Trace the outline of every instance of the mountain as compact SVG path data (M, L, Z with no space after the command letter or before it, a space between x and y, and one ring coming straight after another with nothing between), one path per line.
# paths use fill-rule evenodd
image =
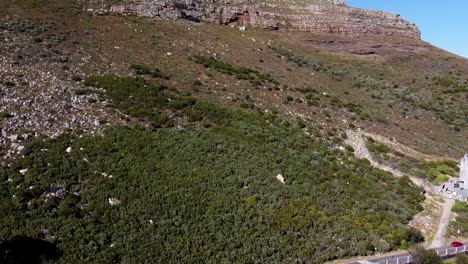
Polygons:
M50 263L82 262L91 263L206 262L221 263L280 262L317 263L404 248L430 239L434 232L439 197L426 188L428 183L441 184L458 169L456 163L468 148L468 61L422 41L417 27L394 14L353 8L342 1L184 1L7 1L0 12L0 152L3 162L0 168L0 216L0 239L1 257L9 261L28 261L50 257ZM468 225L461 219L455 223L462 236L468 236ZM22 246L38 242L38 251L23 255ZM456 233L452 224L446 237Z

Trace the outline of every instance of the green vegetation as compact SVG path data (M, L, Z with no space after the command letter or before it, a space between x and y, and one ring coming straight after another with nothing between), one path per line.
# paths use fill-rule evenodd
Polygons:
M18 32L25 33L23 32L29 33L34 36L38 36L44 33L48 32L48 28L45 26L36 24L31 22L32 21L24 20L19 20L9 23L0 24L0 29L4 30L8 30Z
M79 89L74 93L79 96L93 94L99 93L97 94L101 93L100 92L93 89L87 88L81 88L83 89Z
M368 137L366 137L366 146L369 151L374 154L378 156L382 156L390 152L391 149L387 146L374 141L372 138Z
M138 119L150 121L158 120L163 110L186 116L196 126L183 129L166 128L152 129L113 127L98 137L66 135L53 140L33 142L24 150L24 158L9 166L0 169L0 215L7 216L0 218L0 239L8 239L16 235L35 237L43 230L47 230L46 239L55 243L64 254L59 263L73 261L92 263L143 263L149 259L155 262L248 262L254 259L260 262L288 262L293 261L318 263L347 256L372 254L374 250L385 251L423 241L420 231L406 228L406 224L421 208L420 202L424 199L408 178L395 179L390 174L372 167L367 161L355 159L351 152L338 150L333 144L341 144L341 137L330 134L330 141L309 137L298 127L281 125L274 115L261 112L250 113L221 107L181 96L177 91L149 83L138 77L95 76L86 78L86 84L104 89L114 107ZM117 198L122 204L114 206L109 205L109 198ZM276 180L277 173L285 176L285 185ZM199 123L210 123L209 128L198 128ZM19 173L23 169L28 169L24 176ZM73 151L66 153L68 146Z
M243 80L248 80L251 84L256 85L263 85L267 83L270 83L275 85L279 85L279 82L273 78L269 73L265 74L260 72L243 66L239 67L226 63L228 62L221 61L216 58L212 56L208 56L197 54L192 56L196 63L201 64L206 68L214 69L215 70L228 75L233 75L236 79Z
M5 23L0 23L0 30L6 30L19 33L25 33L29 34L34 37L33 40L35 42L42 42L43 37L47 39L52 40L57 43L62 43L65 39L64 35L51 32L46 25L38 24L32 22L28 20L19 19L13 22Z
M410 253L411 254L413 259L413 263L418 264L443 264L442 259L438 256L436 252L432 250L421 248L423 247L415 247L417 248L411 250Z
M446 182L449 178L449 176L445 174L439 174L435 177L436 178L431 180L434 185L442 185L442 183Z
M435 185L441 185L447 181L451 177L458 177L458 164L456 161L448 160L442 160L433 162L431 161L422 161L405 155L392 149L385 145L375 142L371 137L366 137L366 146L376 160L389 166L396 167L401 171L407 174L414 175L419 177L428 179L430 181Z
M451 223L450 232L452 235L456 235L459 236L464 237L468 236L468 213L464 212L465 213L458 213L458 216L456 217L456 221L452 221ZM459 235L458 232L458 231L460 231Z
M289 50L282 48L274 47L270 47L279 57L283 58L288 62L294 63L298 67L306 67L310 68L315 71L323 73L335 80L340 81L344 80L348 73L346 71L335 69L337 68L323 63L323 62L317 59L305 57L304 55L299 53L295 53Z
M443 76L433 77L433 83L436 85L444 87L449 89L444 90L444 93L464 93L468 92L468 86L466 81L459 80L449 77Z
M308 105L310 106L319 107L320 105L319 101L320 102L322 98L320 96L320 92L315 89L309 87L305 87L303 88L299 88L296 90L300 92L304 95Z
M163 126L171 126L172 124L168 118L160 112L163 107L173 106L176 108L183 104L195 103L191 99L170 101L171 97L175 99L174 92L169 90L166 86L150 84L142 78L138 77L119 77L111 75L105 76L92 76L85 79L85 85L105 89L108 97L112 102L112 106L120 110L124 113L144 121L151 122L152 126L156 128Z
M457 177L458 173L456 172L457 168L457 164L456 162L447 160L448 161L428 162L424 162L423 161L422 166L425 171L425 176L432 182L436 185L439 185L449 179L449 177Z
M466 202L464 202L456 201L455 205L453 206L452 211L458 213L468 213L468 203Z
M459 254L456 256L455 263L458 264L467 264L468 262L468 256L465 254Z
M447 77L438 77L434 78L434 84L446 88L445 90L433 89L430 95L418 91L411 87L405 87L383 80L373 78L365 74L356 76L357 81L353 84L353 88L365 90L367 92L372 93L372 97L380 101L384 100L390 102L398 102L396 105L404 116L409 116L413 113L419 110L424 110L433 112L439 118L451 126L454 130L459 131L468 125L468 106L466 103L466 96L457 93L465 93L468 91L465 84Z
M137 64L133 64L129 66L131 67L130 68L134 70L136 74L143 75L151 75L152 77L159 78L167 80L171 79L170 78L168 75L163 73L160 69L156 68L152 68L142 65Z
M251 98L248 94L241 103L240 106L242 108L247 108L254 109L255 107L255 102L252 97Z

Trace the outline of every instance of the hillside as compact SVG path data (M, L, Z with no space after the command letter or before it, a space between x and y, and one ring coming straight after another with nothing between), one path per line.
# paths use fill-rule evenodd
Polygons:
M339 18L330 22L319 18L298 29L299 14L284 12L274 17L278 27L265 26L264 21L243 17L230 24L195 12L192 7L203 7L204 13L212 3L201 1L171 10L191 10L193 19L140 14L138 4L157 1L8 1L0 11L0 81L0 151L4 163L0 171L0 216L0 241L22 236L49 242L55 247L51 263L81 262L88 263L203 262L274 262L321 263L330 260L403 248L424 240L420 232L407 225L423 207L424 195L407 177L397 178L354 156L353 149L345 144L347 130L361 130L387 138L424 154L458 160L468 146L468 61L419 40L419 29L395 15L351 8L341 1L228 3L225 9L242 8L265 15L270 4L298 7L294 12L308 12L315 5ZM361 21L388 21L373 30ZM344 21L340 27L333 27L333 21ZM359 13L355 19L346 16Z

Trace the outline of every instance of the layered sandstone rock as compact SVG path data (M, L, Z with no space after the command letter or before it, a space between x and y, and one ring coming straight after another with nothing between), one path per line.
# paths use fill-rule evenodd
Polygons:
M417 26L392 13L348 7L345 0L311 0L304 2L280 2L274 4L256 0L225 0L221 1L211 0L187 0L183 1L171 0L121 0L109 2L109 0L89 0L86 7L88 11L99 13L115 13L125 15L168 18L173 19L188 19L196 21L202 21L227 25L248 26L260 28L296 30L301 31L359 34L380 34L416 38L420 38L420 32Z

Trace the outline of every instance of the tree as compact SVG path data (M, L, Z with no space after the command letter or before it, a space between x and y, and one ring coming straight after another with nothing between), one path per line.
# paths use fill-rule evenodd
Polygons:
M421 247L416 247L410 251L410 253L413 259L413 263L416 264L442 264L442 261L435 251L425 249Z
M458 264L468 264L468 256L464 254L458 254L456 258L456 259L455 263Z
M378 243L378 247L377 245L378 250L385 252L388 252L390 249L390 245L386 240L382 239L380 239Z

